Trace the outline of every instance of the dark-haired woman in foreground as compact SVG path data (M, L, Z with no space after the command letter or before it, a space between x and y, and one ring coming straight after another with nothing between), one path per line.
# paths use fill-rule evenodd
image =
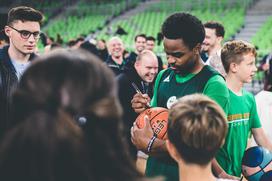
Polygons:
M0 148L0 180L11 181L25 180L30 181L87 181L91 180L96 181L107 181L144 180L143 176L139 174L132 162L128 156L126 145L122 138L122 126L120 118L122 113L119 103L116 98L116 87L113 73L93 55L82 51L66 50L58 50L50 54L40 57L23 75L18 88L13 97L13 119L10 124L10 128L3 141Z

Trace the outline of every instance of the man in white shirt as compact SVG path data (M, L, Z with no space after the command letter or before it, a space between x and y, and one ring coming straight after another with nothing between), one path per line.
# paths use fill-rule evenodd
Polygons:
M214 21L209 21L204 24L205 32L205 38L202 45L202 51L207 52L208 56L208 60L204 63L211 66L224 76L226 75L226 74L221 61L221 48L222 48L221 44L224 38L225 31L223 26L221 23Z

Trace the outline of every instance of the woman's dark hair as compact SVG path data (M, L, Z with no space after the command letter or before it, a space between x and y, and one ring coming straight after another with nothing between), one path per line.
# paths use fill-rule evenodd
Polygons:
M76 126L80 123L84 137L84 142L87 148L88 156L86 159L88 165L89 173L88 178L92 178L92 180L106 181L135 180L143 177L136 169L132 161L129 157L127 146L122 136L121 108L116 95L116 85L113 74L109 68L93 55L84 51L78 50L55 50L47 55L39 57L29 68L22 77L17 90L13 97L13 120L10 126L11 128L10 133L22 125L35 114L40 112L44 112L48 115L52 115L58 118L60 113L65 114L66 118L74 122ZM47 117L48 124L55 120L51 117ZM31 164L29 159L25 164ZM25 145L18 145L18 151L20 151L19 147ZM13 169L14 174L19 171ZM24 180L30 180L27 178L20 178ZM7 144L5 145L13 145L11 143ZM42 167L47 165L38 165ZM4 139L8 139L9 135Z
M66 113L60 111L58 114L50 114L44 111L37 111L20 123L6 134L4 141L1 145L0 154L0 179L7 181L16 181L20 180L35 181L54 181L59 180L72 181L76 180L85 181L91 180L92 176L89 172L90 166L87 161L88 156L86 144L84 144L84 137L81 130L70 118Z
M17 90L13 96L14 119L12 124L16 124L16 122L22 120L34 111L37 110L45 110L53 113L61 109L69 112L72 117L94 115L100 118L104 118L119 119L121 115L121 109L115 95L116 95L116 87L112 73L107 66L101 63L97 57L84 51L78 50L57 50L47 55L39 57L36 60L23 75Z

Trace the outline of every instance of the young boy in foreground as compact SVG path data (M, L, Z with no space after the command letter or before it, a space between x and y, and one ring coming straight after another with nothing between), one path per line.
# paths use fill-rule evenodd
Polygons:
M220 106L206 96L199 94L194 94L185 96L178 100L171 108L169 113L168 134L168 139L166 143L169 153L178 164L179 168L179 179L183 181L194 181L198 180L205 181L221 181L226 180L217 178L213 175L211 167L212 167L211 162L219 148L224 144L224 140L227 133L227 123L224 112Z

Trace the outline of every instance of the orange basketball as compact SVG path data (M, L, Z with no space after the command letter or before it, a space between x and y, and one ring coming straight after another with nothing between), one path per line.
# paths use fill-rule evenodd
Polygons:
M144 118L146 114L150 120L151 126L155 134L157 134L157 137L161 139L166 139L167 137L167 133L168 115L168 109L160 107L153 107L155 108L151 108L147 109L138 116L136 120L136 124L139 128L143 128L144 126Z

